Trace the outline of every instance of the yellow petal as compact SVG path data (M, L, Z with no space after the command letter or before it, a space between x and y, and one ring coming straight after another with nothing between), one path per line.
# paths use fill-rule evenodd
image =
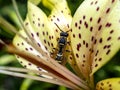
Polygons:
M96 86L96 90L120 90L120 78L113 78L109 79L106 79L99 82L98 82Z
M42 0L43 5L49 9L51 9L51 10L57 6L59 7L59 9L65 6L66 6L67 3L66 0Z
M42 1L40 0L29 0L30 2L36 5L37 5Z
M69 8L68 7L66 0L56 0L58 1L50 0L45 0L47 1L51 1L47 3L51 3L50 2L52 3L54 7L52 7L51 13L48 18L49 21L53 27L53 29L55 33L57 39L58 41L60 37L60 33L63 31L64 32L68 31L68 33L69 35L71 31L69 31L71 27L70 27L72 19L71 13ZM63 52L63 56L66 60L64 61L68 60L72 65L74 63L75 65L75 61L72 59L75 58L71 55L70 55L72 52L71 48L69 44L67 44L65 50L69 50L70 52L63 51L65 52ZM70 42L69 37L67 38L67 42ZM59 49L59 42L58 45L57 49ZM56 23L59 27L59 29L56 25ZM54 55L53 58L55 57Z
M31 36L32 40L34 40L34 41L38 46L39 47L45 52L49 54L52 52L53 48L57 46L57 40L56 40L54 32L53 33L52 28L48 22L47 16L36 6L30 2L28 2L28 13L26 19L24 23L26 28L27 28L28 31ZM24 52L32 53L33 54L38 57L40 57L44 59L46 58L32 46L20 37L21 36L16 35L14 38L13 43L16 47ZM23 66L28 68L31 69L35 69L39 70L40 68L36 66L29 62L28 62L22 58L18 56L19 57L17 57L20 62ZM28 40L30 40L29 35L28 37L24 30L21 30L18 32ZM32 42L33 44L33 41Z
M120 14L117 13L120 13L119 7L120 9L120 1L118 0L85 0L80 6L76 12L73 18L72 26L71 41L73 43L71 43L75 58L76 58L77 65L78 65L80 69L83 73L85 77L89 77L89 75L91 72L92 70L92 72L91 76L93 74L106 63L112 58L119 49L120 47Z

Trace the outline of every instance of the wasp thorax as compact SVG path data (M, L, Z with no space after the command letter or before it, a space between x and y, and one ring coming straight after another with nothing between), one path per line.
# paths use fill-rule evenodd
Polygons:
M68 33L66 32L62 32L61 31L60 36L68 37Z

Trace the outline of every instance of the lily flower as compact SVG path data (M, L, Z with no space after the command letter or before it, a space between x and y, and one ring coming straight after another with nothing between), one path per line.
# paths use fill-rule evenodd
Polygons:
M22 26L22 28L17 32L13 30L16 34L13 40L13 45L6 45L8 52L16 54L16 57L23 66L28 69L0 67L0 73L2 73L20 77L30 78L36 80L38 80L64 86L74 90L119 90L120 86L120 78L109 79L98 82L98 84L94 86L94 73L100 69L103 66L119 51L120 47L120 14L119 16L120 10L120 0L85 0L78 8L73 17L71 15L70 11L66 2L66 0L43 0L43 4L51 9L51 14L48 16L36 5L29 1L28 2L28 10L25 21L23 22L18 12L15 1L13 1L17 14ZM61 39L60 32L64 32L68 34L66 41L65 47L61 57L64 62L63 64L59 64L58 60L55 60L57 55L60 54L61 50L59 40ZM72 68L75 72L75 73L72 72L65 67L65 63L69 63ZM24 74L21 72L33 72L38 75L30 75ZM1 41L1 43L5 43Z

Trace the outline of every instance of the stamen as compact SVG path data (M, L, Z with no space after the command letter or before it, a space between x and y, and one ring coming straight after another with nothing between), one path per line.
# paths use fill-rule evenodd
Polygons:
M64 86L69 88L74 89L74 88L70 86L65 84L65 83L52 79L50 79L42 77L30 75L17 72L14 72L6 70L0 70L0 73L9 75L14 76L25 78L29 78L29 79L41 81L55 84Z

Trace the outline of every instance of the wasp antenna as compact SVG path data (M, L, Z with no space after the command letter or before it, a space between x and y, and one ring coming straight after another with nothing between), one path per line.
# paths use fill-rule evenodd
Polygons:
M59 29L59 30L63 32L62 28L61 30L60 27L55 23L54 23Z
M65 32L73 31L72 30L72 29L69 30Z

